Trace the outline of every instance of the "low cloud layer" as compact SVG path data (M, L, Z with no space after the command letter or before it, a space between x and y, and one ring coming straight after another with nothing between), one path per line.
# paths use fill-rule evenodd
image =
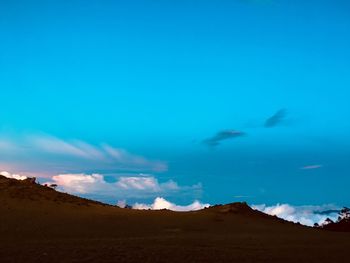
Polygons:
M321 224L328 218L335 220L338 218L338 213L341 209L339 207L332 205L310 206L294 206L287 204L279 204L272 206L268 206L264 205L253 205L252 208L263 212L270 215L274 215L283 219L297 223L298 222L304 225L312 226L316 223Z
M270 128L275 127L279 125L284 121L287 114L287 111L285 109L281 109L278 111L273 115L266 120L264 125L266 128Z
M40 135L31 135L12 137L5 137L0 135L0 157L1 161L0 166L3 169L14 169L21 172L22 174L39 172L39 176L46 173L53 175L58 173L69 172L106 171L111 173L123 171L134 172L162 172L167 170L167 163L157 160L151 160L139 155L133 154L123 149L115 147L105 143L95 145L79 140L65 140L45 134Z
M177 205L166 200L166 199L159 197L157 197L152 204L147 204L137 203L132 206L133 209L147 210L148 209L155 210L166 209L174 211L193 211L203 209L210 206L209 204L205 204L200 202L196 200L191 204L183 206Z
M224 140L226 140L241 137L246 135L244 132L235 130L225 130L219 132L214 136L203 141L203 143L211 147L213 147L217 146Z
M151 175L119 176L115 182L107 182L104 176L100 174L60 174L62 175L53 176L51 181L47 184L58 184L58 190L74 194L94 197L100 199L103 197L112 200L135 198L148 198L160 195L167 196L178 193L185 194L195 195L201 192L202 188L201 183L190 186L181 186L173 180L169 180L164 182L159 182L158 179Z

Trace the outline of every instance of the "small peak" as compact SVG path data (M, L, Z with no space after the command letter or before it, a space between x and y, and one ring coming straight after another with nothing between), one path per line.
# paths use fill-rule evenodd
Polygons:
M36 177L29 177L25 179L22 181L29 183L34 184L38 183L36 181Z
M215 205L210 208L221 213L240 213L251 212L252 210L252 208L245 202L233 202L235 203L231 203L222 205Z

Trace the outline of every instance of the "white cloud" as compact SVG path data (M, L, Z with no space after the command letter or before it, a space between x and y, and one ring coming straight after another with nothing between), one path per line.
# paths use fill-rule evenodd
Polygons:
M264 205L253 205L252 208L263 212L270 215L274 215L283 219L297 223L298 222L304 225L312 226L316 223L321 224L328 218L333 219L331 220L336 220L338 216L337 212L340 208L333 205L309 206L294 206L287 204L279 204L272 206L268 206Z
M154 177L121 177L117 183L117 185L123 189L127 190L131 189L144 190L155 191L155 192L160 190L160 187L158 183L155 179Z
M117 183L116 184L123 189L128 190L132 189L143 190L158 192L165 190L179 190L180 188L177 184L177 183L171 180L168 181L164 183L159 183L157 179L156 178L147 176L148 177L120 177Z
M0 171L0 175L1 175L8 178L20 180L24 180L28 178L25 176L24 176L17 174L12 174L6 171L2 171L1 173Z
M81 174L61 174L63 175L52 176L52 180L49 184L53 183L58 185L60 189L66 192L71 193L78 194L95 193L102 190L109 186L104 180L103 176L99 174L93 174L89 175Z
M201 190L201 185L199 184L191 186L180 186L175 182L171 180L162 183L158 181L158 179L153 176L148 175L130 176L122 176L118 178L116 182L107 182L102 174L60 174L52 177L52 182L48 182L49 184L53 183L58 185L58 189L73 194L80 194L94 196L105 196L116 199L123 198L143 198L153 196L156 194L168 195L172 193L188 191L194 191Z
M125 208L127 205L125 198L124 200L118 200L117 202L117 206L121 208Z
M209 204L203 204L196 200L191 204L184 206L177 205L166 200L166 199L159 197L158 197L154 200L153 204L148 204L136 203L131 207L134 209L146 210L147 209L155 210L166 209L174 211L193 211L203 209L210 206Z

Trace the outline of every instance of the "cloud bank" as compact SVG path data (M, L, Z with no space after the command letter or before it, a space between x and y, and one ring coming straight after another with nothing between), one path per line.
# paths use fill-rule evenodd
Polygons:
M200 183L190 186L181 186L173 180L169 180L165 182L159 182L158 179L151 175L125 176L119 176L115 182L107 182L104 176L100 174L60 174L52 177L52 181L46 183L51 184L58 184L58 190L69 193L97 198L102 197L111 200L115 200L133 198L150 198L159 195L168 196L177 193L195 195L202 192L202 186Z
M148 210L146 209L157 210L166 209L174 211L193 211L203 209L210 206L209 204L205 204L200 202L196 200L191 204L184 206L177 205L168 201L165 199L161 197L157 197L152 204L148 204L136 203L132 206L133 209Z
M279 204L272 206L267 206L263 204L261 205L252 205L252 208L260 211L270 215L274 215L283 219L297 223L298 222L304 225L313 226L316 222L320 225L328 218L335 220L338 218L338 213L341 209L339 207L332 205L310 206L294 206L287 204Z
M235 130L225 130L219 132L214 136L210 138L204 140L203 143L211 147L213 147L218 146L221 142L221 141L235 138L244 136L246 135L244 132Z

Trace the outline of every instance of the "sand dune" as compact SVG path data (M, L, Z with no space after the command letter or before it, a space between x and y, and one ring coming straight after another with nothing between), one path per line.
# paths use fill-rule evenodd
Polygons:
M347 257L350 250L350 233L333 232L306 227L281 220L254 210L244 203L236 203L214 207L192 212L175 212L164 210L156 211L124 209L61 193L46 187L26 181L18 181L0 176L0 262L350 262Z

